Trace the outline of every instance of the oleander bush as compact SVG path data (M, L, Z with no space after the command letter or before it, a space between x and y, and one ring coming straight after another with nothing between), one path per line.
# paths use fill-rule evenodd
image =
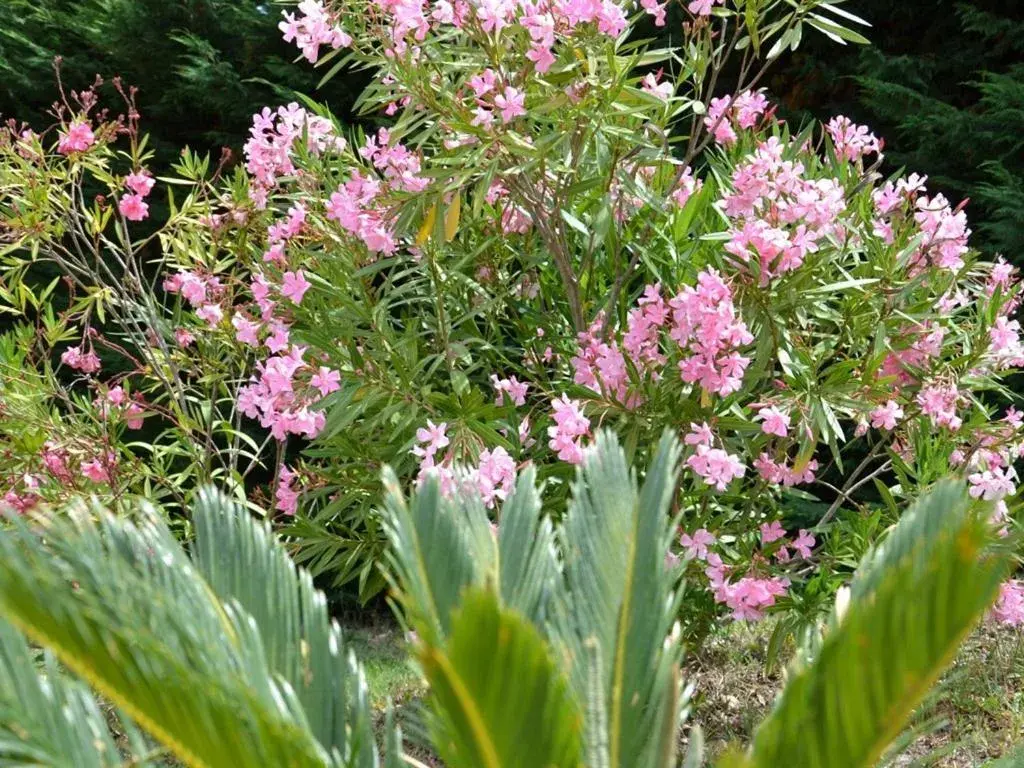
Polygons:
M196 490L211 481L255 512L273 518L296 558L315 575L368 601L384 587L388 533L379 477L385 464L407 488L435 483L441 496L473 497L492 517L513 492L517 470L532 466L551 509L564 509L574 470L590 454L599 427L615 431L630 462L646 465L666 428L682 441L682 471L667 491L677 528L650 557L685 577L688 599L678 602L681 638L694 645L717 624L786 610L777 642L815 626L861 557L922 491L948 475L993 506L999 527L1011 532L1022 421L1004 381L1021 363L1018 276L1004 260L986 261L970 247L967 214L912 173L881 179L882 139L840 115L821 126L781 122L760 84L770 64L812 33L858 44L865 24L843 4L818 0L693 0L672 11L684 19L672 48L652 48L642 30L669 23L664 2L379 0L331 4L306 0L284 15L280 30L327 79L366 69L374 75L357 106L382 126L368 135L342 127L326 106L305 100L256 112L239 167L184 151L172 175L154 179L132 89L118 81L77 91L62 85L50 127L8 123L0 137L0 299L16 323L0 344L5 503L21 511L90 491L115 510L131 511L140 497L155 500L186 537ZM1024 587L1010 580L995 613L1007 622L1024 620Z

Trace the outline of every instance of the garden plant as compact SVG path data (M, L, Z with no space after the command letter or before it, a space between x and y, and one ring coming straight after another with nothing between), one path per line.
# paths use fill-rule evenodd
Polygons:
M10 320L0 338L0 487L8 524L0 534L0 611L180 759L195 765L398 764L402 741L390 717L380 755L360 672L312 579L338 598L369 602L388 590L430 690L430 747L450 765L671 765L686 704L679 659L724 625L775 617L769 664L798 649L786 692L747 750L724 765L870 765L879 759L977 619L1024 624L1024 582L1014 577L1017 473L1024 423L1007 380L1023 365L1017 269L971 248L966 202L948 200L912 169L883 177L884 140L842 115L804 126L783 121L763 84L769 68L812 34L842 45L864 44L871 28L844 3L821 0L621 0L305 0L282 11L279 32L325 83L353 72L371 82L355 105L369 129L348 127L308 95L256 110L239 163L183 149L171 174L157 174L134 87L116 78L75 88L60 75L49 125L9 121L0 127L0 308ZM91 765L112 757L96 706L78 683L43 684L12 661L7 683L74 708ZM24 640L5 629L5 656L25 660Z

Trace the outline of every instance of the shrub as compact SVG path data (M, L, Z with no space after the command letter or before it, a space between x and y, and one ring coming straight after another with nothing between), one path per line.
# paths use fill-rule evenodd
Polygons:
M437 475L444 494L472 488L490 510L510 494L516 469L533 462L551 503L560 502L599 425L616 429L631 459L644 460L666 426L683 438L685 470L672 494L682 530L673 551L704 596L687 603L684 630L694 642L722 616L754 621L778 605L795 605L812 622L869 542L852 535L858 512L879 508L878 529L895 521L920 490L952 471L1007 517L1020 438L1020 413L999 408L1003 377L1021 362L1017 277L1005 262L985 263L969 248L966 215L913 176L882 180L874 170L884 148L878 137L842 117L800 130L778 121L758 83L767 65L810 30L857 42L856 17L829 3L689 2L678 48L652 51L629 36L639 17L661 24L664 5L645 1L632 22L616 3L351 3L337 9L309 0L281 23L284 34L331 77L347 64L376 72L360 107L394 118L374 135L346 134L326 109L306 101L256 113L242 168L229 173L187 154L166 186L172 217L155 234L142 235L147 209L146 153L129 104L124 119L101 118L92 92L71 97L54 136L8 130L2 143L3 215L12 245L5 282L21 287L30 259L51 259L81 288L39 351L38 366L70 337L60 360L81 373L98 406L81 397L76 407L106 435L79 471L115 494L147 492L155 485L143 472L119 481L128 415L95 376L98 313L109 312L133 364L128 391L145 394L135 407L160 413L161 434L132 450L154 458L170 495L186 501L196 480L221 479L245 497L255 470L273 481L252 503L280 514L300 559L338 584L355 580L364 600L380 589L385 533L375 502L383 464L411 483ZM48 454L20 456L12 502L64 492L40 466ZM160 241L159 264L143 266L144 246ZM25 287L8 299L25 312ZM124 133L130 149L120 155L113 140Z

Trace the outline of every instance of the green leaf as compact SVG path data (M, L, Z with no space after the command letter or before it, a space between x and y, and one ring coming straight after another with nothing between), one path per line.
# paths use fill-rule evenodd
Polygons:
M829 626L819 646L808 649L809 664L795 668L773 712L759 727L744 765L763 767L783 765L837 768L873 766L902 728L992 600L1008 567L1005 550L985 551L991 540L991 528L982 512L968 498L961 481L944 481L907 511L898 525L874 552L865 557L852 584L849 609Z
M511 610L502 610L495 594L475 589L467 594L452 622L450 637L444 647L424 645L417 654L431 689L433 716L431 725L434 742L444 763L452 768L499 768L515 766L573 767L582 766L582 719L566 679L561 675L540 633L526 620Z

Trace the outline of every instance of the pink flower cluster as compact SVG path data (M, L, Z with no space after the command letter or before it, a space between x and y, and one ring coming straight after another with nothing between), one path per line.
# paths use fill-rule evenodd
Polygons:
M789 580L783 577L763 578L747 575L734 582L728 580L728 569L717 554L711 553L707 557L708 566L705 571L709 581L715 601L724 604L732 611L731 616L736 621L756 621L764 618L764 609L775 605L776 599L786 594L790 584Z
M223 320L224 312L220 302L225 292L224 286L218 277L211 275L204 275L187 270L180 270L175 274L164 277L163 286L168 293L181 295L196 311L196 315L214 328Z
M141 395L136 394L135 398L130 398L122 386L118 385L109 388L104 397L97 397L94 403L98 410L102 419L106 420L111 415L116 415L121 418L129 429L138 429L142 428L145 411L144 402Z
M294 485L299 476L286 465L282 464L279 470L277 484L275 491L275 508L290 517L296 514L300 492Z
M999 596L991 611L991 617L1001 623L1016 626L1024 625L1024 580L1011 580L1004 583L1001 587Z
M760 144L754 153L736 167L732 179L733 191L724 195L722 201L724 211L734 223L729 232L731 238L724 248L745 264L755 258L762 286L773 278L800 267L808 254L818 251L820 242L831 235L838 235L843 228L838 219L846 206L843 188L835 178L809 179L802 162L782 158L787 147L774 136Z
M768 100L761 91L746 91L734 96L711 98L704 121L705 127L710 131L718 144L729 145L737 141L736 129L752 129L768 108ZM710 1L708 7L710 13Z
M502 231L506 235L515 233L522 234L529 232L533 225L532 219L526 210L513 202L507 188L496 178L491 184L485 197L486 202L491 205L500 205L500 223Z
M743 476L746 468L737 456L729 454L724 449L712 447L713 435L707 424L691 424L691 430L684 438L684 443L695 447L695 452L686 459L685 464L702 478L705 484L714 487L720 491L724 491L730 482Z
M590 435L590 420L583 414L581 404L578 400L570 400L564 393L560 399L552 399L554 425L548 427L549 448L557 453L558 459L574 464L582 463L584 456L582 439Z
M383 175L383 182L373 175L365 176L357 169L353 170L348 181L341 184L326 203L326 217L340 224L345 231L361 240L371 253L391 254L396 250L397 244L387 207L381 204L380 199L387 190L412 193L424 191L430 180L420 175L421 158L400 143L392 143L389 132L382 128L376 136L368 137L365 145L359 149L359 154Z
M301 435L311 439L319 434L325 423L324 413L310 409L322 396L338 389L339 375L329 369L321 367L304 381L296 376L301 373L306 374L313 369L302 360L306 348L292 345L286 354L274 355L256 365L257 372L250 378L250 382L239 389L237 400L239 410L249 418L258 419L264 428L268 428L275 439L282 440L289 434Z
M706 392L726 396L739 390L745 370L751 359L739 354L738 348L751 343L754 339L735 308L730 287L714 269L709 268L699 273L696 286L687 286L668 302L672 312L672 320L669 335L688 355L679 362L681 377L685 383L697 383Z
M888 243L894 242L894 227L907 219L906 202L912 206L914 223L923 236L922 241L910 260L911 274L916 274L930 266L956 272L964 266L963 256L968 253L968 241L971 231L968 227L963 203L954 210L947 199L939 193L930 198L924 195L926 178L913 173L906 179L898 179L895 183L889 181L874 191L872 196L877 216L874 222L874 234ZM1008 281L1010 276L1008 272L1003 272L998 279Z
M481 452L476 470L471 473L471 479L475 484L486 507L493 508L497 502L504 501L514 486L516 469L515 462L505 449L499 446L491 450L485 450Z
M508 395L514 406L519 407L525 405L525 399L529 386L526 382L521 382L514 376L508 378L500 379L495 375L490 376L495 392L495 402L498 407L504 407L504 395Z
M69 367L80 371L87 374L92 374L98 372L101 366L100 361L98 357L93 350L83 352L82 347L78 345L69 348L62 353L61 358L61 362Z
M850 119L841 115L832 118L828 124L826 129L833 141L837 154L848 161L853 162L868 154L877 154L881 156L883 144L866 126L854 124Z
M308 62L315 64L318 59L321 46L329 46L334 49L351 46L352 38L339 26L320 0L302 0L298 5L299 16L286 12L281 12L285 20L278 25L283 34L284 42L295 42Z
M784 461L776 461L769 453L763 452L752 464L760 477L770 484L790 487L801 484L805 484L814 482L819 465L817 460L811 459L799 470L795 466L790 466Z
M71 123L65 132L61 132L58 144L58 152L65 155L75 152L84 152L88 150L95 144L96 138L87 118L82 118Z
M517 117L525 115L525 95L522 90L501 81L499 73L489 68L470 77L467 82L474 98L474 116L470 124L486 129L493 127L495 111L500 114L502 122L507 124Z
M112 471L116 465L116 455L111 451L106 451L101 455L83 462L80 465L80 472L88 479L96 483L109 483L112 475Z
M141 221L147 218L149 214L149 208L145 200L155 184L153 177L143 168L130 174L125 178L125 185L131 192L120 197L118 204L119 211L126 220L133 221Z
M417 55L416 44L422 42L432 28L444 34L444 27L449 25L473 35L507 35L525 32L530 44L525 56L539 73L546 73L557 59L554 50L559 37L568 38L579 28L596 28L599 33L617 38L629 24L624 9L610 0L473 0L437 0L428 8L426 0L374 0L374 6L381 11L380 28L386 39L385 55L392 57L408 54ZM643 7L658 18L663 13L652 0L646 0Z
M453 458L450 453L438 461L438 453L449 445L446 422L437 425L428 420L426 427L419 428L416 433L417 444L411 452L421 460L417 484L421 485L429 475L438 478L442 495L450 496L458 489L476 491L487 508L494 508L497 503L505 500L514 486L516 470L515 462L505 449L499 446L491 450L483 450L475 467L456 470L453 465Z
M648 285L635 308L630 310L621 346L613 340L603 341L604 316L599 316L588 330L579 334L577 354L572 358L575 382L616 400L629 409L640 405L639 394L629 391L629 371L626 354L633 369L657 381L667 360L661 346L661 334L665 329L685 354L678 364L682 380L689 384L698 384L706 392L726 396L739 389L749 358L740 355L736 348L753 342L753 338L734 307L730 288L715 270L709 268L698 275L697 286L685 286L677 295L666 302L662 296L660 285Z
M936 383L922 388L916 396L915 400L924 414L929 416L931 423L937 427L945 427L955 432L962 424L962 420L957 414L957 408L963 398L956 385Z
M335 134L333 125L328 119L310 114L295 102L272 111L268 106L254 116L249 138L243 148L246 163L245 167L251 178L250 197L259 209L266 207L268 193L276 187L280 177L293 174L296 170L293 160L293 144L305 136L307 149L314 154L319 154L329 149L340 150L346 146L344 140Z

